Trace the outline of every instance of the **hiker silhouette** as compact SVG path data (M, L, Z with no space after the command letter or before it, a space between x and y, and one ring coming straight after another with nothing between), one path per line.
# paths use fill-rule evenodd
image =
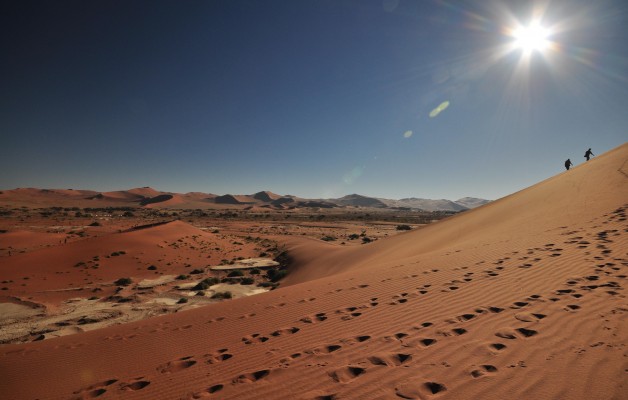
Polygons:
M573 166L572 161L571 163L570 159L567 159L564 164L566 169L569 170L571 165L572 166Z
M586 159L586 161L589 161L590 157L595 155L591 152L591 148L589 148L586 152L584 156Z

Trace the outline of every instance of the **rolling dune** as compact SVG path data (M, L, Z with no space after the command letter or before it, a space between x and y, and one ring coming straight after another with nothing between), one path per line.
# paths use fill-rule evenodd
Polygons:
M429 226L362 246L349 247L298 238L288 244L293 269L279 290L183 312L49 340L0 347L0 393L7 399L121 398L136 399L530 399L627 399L628 306L624 288L628 271L628 184L628 144L515 194ZM191 229L186 224L165 225L163 229Z

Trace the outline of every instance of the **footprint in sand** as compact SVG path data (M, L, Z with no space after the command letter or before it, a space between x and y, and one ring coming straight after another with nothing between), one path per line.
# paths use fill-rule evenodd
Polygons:
M314 301L317 299L315 298L306 298L308 299L303 299L298 302L299 303L304 303Z
M474 378L478 378L482 376L489 375L496 373L498 370L495 366L491 365L481 365L480 368L472 370L471 374Z
M463 322L470 320L476 317L476 315L474 314L469 313L458 316L457 319L458 321Z
M152 382L145 380L139 380L134 382L128 383L122 383L120 386L121 390L130 391L135 391L140 390L144 388L150 384Z
M462 335L468 332L466 329L462 328L455 328L450 331L438 330L436 333L437 335L445 337L458 336Z
M367 359L371 364L375 365L379 365L392 367L399 366L405 363L410 361L413 357L409 354L399 353L392 353L388 354L378 354L368 357Z
M501 330L495 333L495 337L496 336L500 338L509 340L513 340L517 338L517 336L514 331L509 329L504 329L506 330Z
M515 314L515 318L523 322L534 322L545 318L546 316L545 314L535 313L529 313L525 312L527 313L519 313Z
M508 347L507 346L501 343L493 343L488 346L491 347L491 348L499 351L503 350Z
M83 394L82 398L83 397L90 398L95 398L100 396L107 392L106 386L107 387L119 381L116 379L110 379L104 381L93 384L81 390L73 392L76 394Z
M229 350L225 348L217 351L217 352L206 354L203 356L205 359L205 363L209 364L213 364L219 362L225 361L232 358L234 356L231 354L226 352Z
M420 339L419 342L420 343L422 347L428 347L433 345L438 342L437 341L436 339L428 338L423 338L425 339Z
M495 336L505 339L512 340L516 339L520 336L525 338L534 336L538 334L537 330L533 330L525 328L518 328L513 330L509 329L502 330L496 333L495 332Z
M194 366L198 362L191 356L187 356L174 361L169 362L158 367L157 366L157 371L161 373L171 373L180 371Z
M234 379L233 382L234 384L243 383L251 383L265 378L270 375L271 371L272 370L266 369L244 374L243 374Z
M527 302L516 302L509 308L515 309L519 309L524 307L530 304Z
M294 334L300 331L300 328L294 327L290 327L292 328L286 328L278 330L275 331L270 334L271 336L276 337L288 334Z
M299 321L306 323L312 323L325 321L328 317L327 317L326 313L319 313L312 316L307 316L300 319Z
M341 320L350 320L356 317L358 317L362 315L362 313L356 310L366 308L369 306L363 306L359 307L351 306L353 307L348 307L344 309L336 310L335 313L337 314L341 314Z
M341 349L343 347L339 345L328 345L310 350L307 350L303 353L308 354L317 355L326 354L330 354Z
M280 364L282 367L283 368L287 368L293 360L294 360L301 357L303 354L299 352L300 353L294 353L289 356L285 357L280 360Z
M369 287L369 285L367 284L360 284L360 285L353 287L349 288L349 290L361 289Z
M220 391L224 388L224 384L217 384L212 386L201 392L197 393L196 392L192 398L196 399L197 398L202 397L206 394L210 395L216 393Z
M351 338L341 339L340 342L344 344L351 345L358 343L364 342L371 339L371 335L360 335Z
M347 366L341 369L327 373L335 382L342 383L346 383L351 381L355 379L366 372L366 369L361 367L355 366Z
M432 381L420 383L414 380L409 380L398 385L395 389L395 393L397 397L405 399L424 399L445 391L447 390L446 385Z
M269 340L269 338L258 333L254 333L254 334L243 337L241 340L247 345L252 344L255 342L261 342L261 343L265 342Z
M539 333L535 330L533 330L525 328L517 328L516 331L521 335L524 337L529 337L537 335Z

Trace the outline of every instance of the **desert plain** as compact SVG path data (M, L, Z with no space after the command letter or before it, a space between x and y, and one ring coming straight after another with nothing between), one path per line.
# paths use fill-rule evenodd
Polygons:
M8 399L449 399L628 399L628 304L625 289L628 272L628 143L519 192L468 211L452 214L351 207L326 208L325 204L305 201L298 207L291 207L292 200L267 192L210 202L211 194L165 194L149 188L104 193L76 190L10 189L0 193L0 397Z

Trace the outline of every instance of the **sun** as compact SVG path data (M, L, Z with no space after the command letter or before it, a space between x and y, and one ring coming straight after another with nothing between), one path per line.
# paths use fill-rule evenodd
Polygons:
M512 33L514 40L513 46L517 49L520 49L526 53L530 53L534 51L542 52L549 47L550 42L548 39L550 33L549 29L545 28L538 22L532 22L529 26L518 26Z

